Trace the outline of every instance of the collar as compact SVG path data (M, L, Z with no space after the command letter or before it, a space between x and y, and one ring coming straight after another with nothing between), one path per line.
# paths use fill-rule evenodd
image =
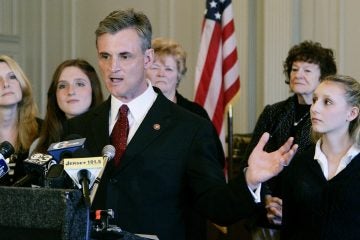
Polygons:
M358 144L354 143L342 158L337 169L336 174L343 170L352 160L352 159L360 153L360 148L356 145ZM314 160L318 162L326 178L328 178L328 165L326 156L322 151L320 145L321 147L321 139L319 139L316 144L315 151Z
M121 105L125 104L129 107L129 111L131 115L136 122L141 122L148 111L154 102L157 96L157 94L154 90L150 81L147 81L148 85L147 89L140 95L134 99L127 103L124 103L115 97L111 95L111 121L114 122L116 121L119 109Z

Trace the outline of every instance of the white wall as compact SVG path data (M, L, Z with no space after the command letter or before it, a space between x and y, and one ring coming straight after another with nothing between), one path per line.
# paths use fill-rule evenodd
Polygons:
M82 57L97 67L94 32L99 21L113 10L133 7L146 13L153 24L154 37L161 36L174 38L181 43L188 53L188 73L180 87L180 92L190 99L193 98L194 73L200 37L200 31L205 4L205 0L101 0L0 0L0 53L10 54L16 58L31 79L39 106L43 117L46 101L46 93L53 72L58 64L67 58ZM277 102L290 95L282 73L282 63L292 45L306 39L322 42L324 46L334 48L340 73L351 75L360 79L358 68L360 33L359 29L360 15L356 12L360 7L360 1L355 0L233 0L234 14L239 56L241 85L240 97L234 106L234 131L243 133L252 131L258 115L266 104Z

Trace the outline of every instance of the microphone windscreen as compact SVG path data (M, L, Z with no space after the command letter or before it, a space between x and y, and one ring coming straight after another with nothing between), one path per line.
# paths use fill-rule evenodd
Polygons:
M5 159L11 156L15 151L15 150L11 143L7 141L5 141L0 144L0 152L3 156Z
M108 158L110 161L115 155L115 151L116 151L114 146L112 145L108 145L104 146L104 147L102 151L102 155L105 157L109 157Z

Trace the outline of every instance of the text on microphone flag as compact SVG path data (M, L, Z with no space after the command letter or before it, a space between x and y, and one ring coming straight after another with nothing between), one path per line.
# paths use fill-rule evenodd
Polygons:
M77 175L80 170L85 169L89 170L91 174L89 186L91 187L93 185L96 178L97 177L104 166L105 165L105 161L103 157L88 157L84 158L65 158L64 161L64 169L66 172L76 184L81 189L81 185L78 179Z

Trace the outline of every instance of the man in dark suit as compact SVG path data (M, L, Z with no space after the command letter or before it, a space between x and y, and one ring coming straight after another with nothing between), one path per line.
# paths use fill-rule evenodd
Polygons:
M243 175L226 185L220 162L213 129L210 122L187 111L168 100L158 89L152 87L145 77L145 71L152 63L154 55L151 45L151 25L147 17L142 12L128 11L114 11L101 21L96 31L96 43L100 68L104 82L111 95L108 100L98 107L79 117L70 120L64 128L64 135L79 134L86 138L85 147L95 156L101 155L102 148L113 141L110 137L117 118L119 107L125 104L129 109L127 116L129 127L126 152L118 159L114 159L108 163L92 207L94 209L114 209L115 217L112 223L129 232L157 235L161 240L172 239L186 240L185 231L184 214L188 208L190 199L194 201L199 212L216 223L225 224L234 222L253 213L257 206L254 200L253 190L262 182L281 171L284 165L288 163L296 151L291 139L277 151L268 154L262 150L269 136L265 134L249 159L249 166ZM114 163L119 160L120 164L115 166Z

